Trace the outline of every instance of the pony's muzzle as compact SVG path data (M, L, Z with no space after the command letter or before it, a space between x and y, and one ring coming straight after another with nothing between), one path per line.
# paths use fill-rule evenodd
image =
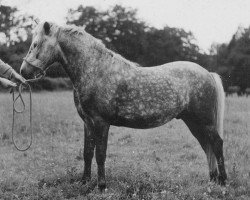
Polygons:
M22 64L20 69L20 73L25 79L29 79L33 77L34 71L33 67L27 62L24 60Z

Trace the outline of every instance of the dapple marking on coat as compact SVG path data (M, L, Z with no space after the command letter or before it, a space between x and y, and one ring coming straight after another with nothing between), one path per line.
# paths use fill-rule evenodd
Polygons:
M102 42L85 32L83 28L72 26L62 27L52 23L45 22L36 28L30 49L21 66L21 72L27 79L42 72L55 62L60 62L73 83L74 91L74 99L77 110L84 123L85 140L84 145L84 169L83 182L89 181L91 177L91 164L95 149L96 160L98 168L98 185L100 189L106 188L105 167L108 133L110 125L144 129L160 126L168 122L173 118L182 119L199 142L207 157L210 175L210 179L224 185L226 178L223 153L223 133L224 93L220 77L216 73L211 73L195 63L180 61L153 67L141 67L137 64L129 61L117 54L106 48Z

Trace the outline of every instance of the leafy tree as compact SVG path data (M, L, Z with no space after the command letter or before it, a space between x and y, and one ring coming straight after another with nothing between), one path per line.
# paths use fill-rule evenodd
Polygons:
M1 5L0 6L0 33L2 37L2 39L5 38L5 40L0 41L1 45L13 45L18 42L27 40L28 35L35 24L34 19L36 19L32 16L24 15L19 15L17 9L12 7Z
M145 39L146 29L147 27L145 23L138 20L136 14L137 10L125 8L119 5L117 5L112 8L106 12L107 16L107 19L105 24L106 28L107 38L105 39L109 46L116 51L121 54L128 59L137 62L139 57L142 53L143 49L143 43Z
M245 28L239 27L235 34L233 36L229 44L222 44L217 46L216 59L217 63L216 63L218 67L223 67L227 69L222 73L224 80L224 81L226 88L233 85L240 86L241 90L241 93L243 93L247 87L250 87L250 31L250 26L249 28Z
M9 6L0 5L0 35L2 40L0 40L0 59L1 59L11 65L15 70L19 71L23 58L26 54L29 48L31 41L31 31L34 27L36 23L34 21L35 18L32 16L23 15L19 15L17 9Z
M78 26L84 26L86 31L95 37L100 39L111 49L119 53L130 60L137 61L138 55L141 54L142 48L142 40L145 33L145 30L147 27L144 22L139 21L136 16L136 10L130 9L125 8L119 5L117 5L112 8L104 12L98 12L95 8L91 7L86 7L80 6L75 10L70 9L67 19L67 24L74 24Z
M160 30L153 28L148 32L145 42L144 59L149 66L162 64L168 62L180 60L184 60L195 61L198 59L198 50L199 52L198 46L193 43L194 38L191 32L187 33L183 29L171 28L166 26L165 28Z
M0 5L0 33L4 36L6 37L6 42L10 41L11 39L11 33L12 29L16 27L17 25L17 23L14 19L15 16L14 15L18 9L7 6Z
M186 32L182 29L172 28L166 26L164 29L158 29L150 27L144 22L139 20L137 17L137 10L117 5L103 12L98 12L95 8L79 6L76 10L70 10L68 15L67 22L69 24L84 26L86 31L93 35L93 36L103 40L107 47L119 53L128 59L138 63L144 66L151 66L177 60L185 60L196 61L198 58L198 53L199 49L191 32Z

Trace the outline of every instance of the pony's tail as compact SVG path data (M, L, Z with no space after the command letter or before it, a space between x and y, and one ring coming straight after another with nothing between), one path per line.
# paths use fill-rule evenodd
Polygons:
M217 97L216 98L216 127L219 134L222 139L223 139L223 122L224 118L225 100L225 93L223 88L222 81L219 75L215 73L209 73L211 74L213 78L215 83L216 93Z

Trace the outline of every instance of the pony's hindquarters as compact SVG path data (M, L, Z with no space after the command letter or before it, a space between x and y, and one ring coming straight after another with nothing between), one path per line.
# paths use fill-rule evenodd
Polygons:
M210 180L217 181L221 184L225 184L226 174L224 165L223 148L223 121L224 115L225 97L223 88L221 80L218 74L208 72L203 74L200 79L196 79L196 83L200 84L193 84L193 88L197 87L193 92L191 97L192 101L189 106L190 108L185 111L181 117L188 127L194 136L196 137L206 154L208 162L210 175Z
M216 96L217 94L216 101L216 127L219 134L222 139L223 139L223 122L224 118L225 100L225 95L224 90L223 88L221 79L219 75L215 73L210 73L212 76L214 80L216 89Z

